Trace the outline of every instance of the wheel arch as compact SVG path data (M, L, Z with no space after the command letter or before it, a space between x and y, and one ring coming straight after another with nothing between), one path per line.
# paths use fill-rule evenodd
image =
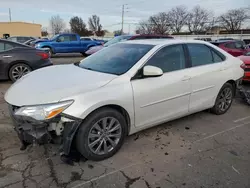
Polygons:
M46 45L41 47L42 48L47 48L51 49L54 54L54 50L53 47L49 46L50 45Z
M128 131L127 129L128 134L129 134L131 127L131 118L127 110L120 105L114 104L104 104L106 105L102 105L96 108L91 110L85 117L84 119L85 119L93 113L104 108L111 108L121 113L125 119L126 120Z
M235 80L229 80L225 83L228 83L232 85L233 87L234 93L233 93L235 97L236 93L236 91L237 85Z

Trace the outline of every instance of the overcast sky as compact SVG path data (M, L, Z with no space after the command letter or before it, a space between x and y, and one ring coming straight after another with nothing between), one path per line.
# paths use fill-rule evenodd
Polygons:
M190 9L197 4L214 12L215 16L220 14L230 9L250 6L250 0L40 0L42 1L34 0L0 0L0 21L9 21L8 8L11 8L12 16L12 21L21 21L38 23L43 25L43 27L48 27L49 23L49 18L53 15L59 14L64 19L68 26L69 19L73 16L80 16L87 24L88 17L94 14L100 16L101 22L105 29L110 30L120 29L121 15L122 4L126 4L127 9L125 13L125 23L136 23L143 19L147 19L149 16L162 11L166 11L178 5L185 5ZM125 24L124 29L127 33L129 29L129 24ZM134 30L136 24L130 24L130 31Z

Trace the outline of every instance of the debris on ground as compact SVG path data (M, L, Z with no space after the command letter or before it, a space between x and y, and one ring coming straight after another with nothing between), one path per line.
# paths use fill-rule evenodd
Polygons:
M233 165L232 168L236 173L240 174L240 173Z
M242 89L239 89L239 93L243 100L249 105L250 105L250 90L245 90L244 88L240 88Z

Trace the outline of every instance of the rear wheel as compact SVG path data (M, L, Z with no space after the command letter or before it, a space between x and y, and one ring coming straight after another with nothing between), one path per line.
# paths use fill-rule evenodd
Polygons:
M110 157L114 155L121 147L127 134L127 125L124 116L117 111L111 108L103 108L96 111L89 116L82 124L78 131L76 138L76 146L79 152L87 159L97 161L105 159Z
M210 110L215 114L220 115L226 113L231 106L233 100L234 94L234 88L232 84L228 83L227 83L225 84L224 84L219 93L216 99L214 107Z
M27 65L23 63L19 63L14 65L10 68L9 73L9 78L14 82L19 79L23 76L27 74L32 71L30 67Z

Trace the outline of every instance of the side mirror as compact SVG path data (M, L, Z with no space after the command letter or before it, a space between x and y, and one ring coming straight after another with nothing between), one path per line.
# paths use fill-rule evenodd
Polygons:
M57 37L56 42L61 42L60 38L58 38Z
M163 75L163 73L162 69L158 68L159 67L153 66L148 65L144 67L143 70L143 76L146 77L158 77Z

